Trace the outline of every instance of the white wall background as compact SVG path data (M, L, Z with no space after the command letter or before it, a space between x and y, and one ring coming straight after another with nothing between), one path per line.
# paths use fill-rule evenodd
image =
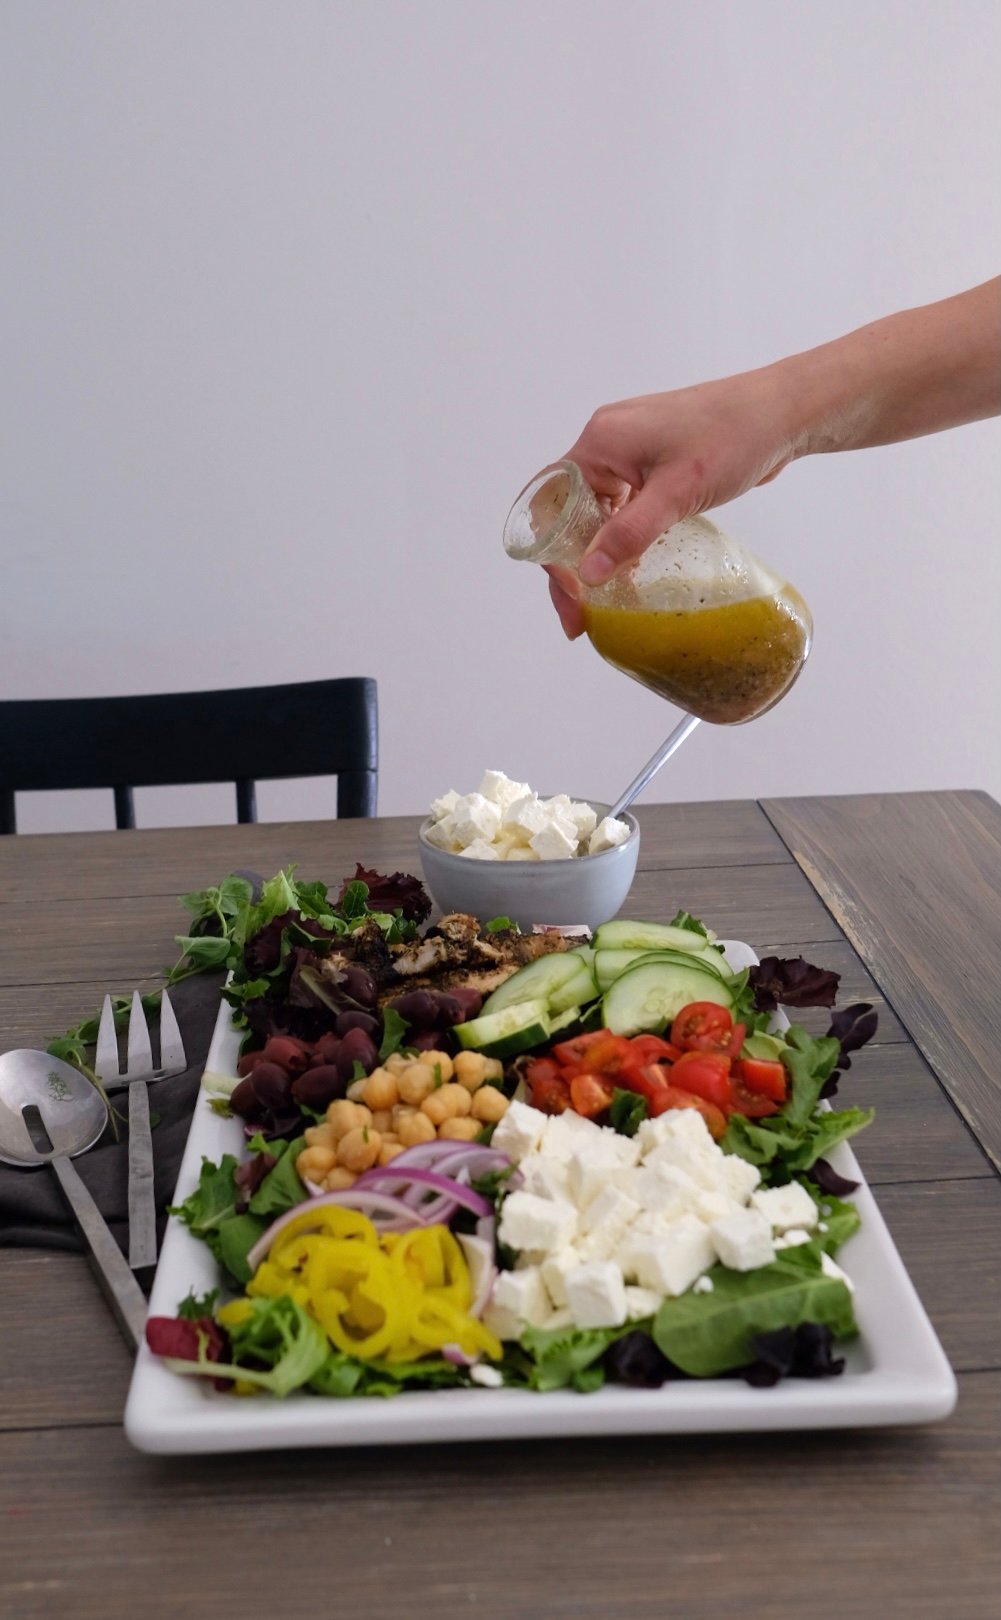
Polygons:
M994 275L1001 255L996 75L1001 13L992 0L509 0L160 0L2 0L0 7L0 696L25 697L168 690L370 673L381 687L383 813L417 812L446 785L469 790L489 764L551 790L614 798L677 715L559 632L538 570L506 561L499 535L508 504L534 469L564 452L598 403L749 367ZM1001 796L1001 522L996 422L903 446L804 463L724 511L722 523L789 574L813 606L818 638L806 675L777 711L741 730L701 729L646 796L658 800L976 786ZM110 794L22 799L24 830L111 825ZM231 819L229 788L140 794L144 823ZM328 813L325 785L284 784L261 793L266 818Z

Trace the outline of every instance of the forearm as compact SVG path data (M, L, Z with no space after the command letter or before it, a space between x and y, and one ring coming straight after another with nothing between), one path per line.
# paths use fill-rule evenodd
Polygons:
M798 455L871 447L900 441L986 418L1001 411L1001 282L999 278L942 302L894 314L820 347L791 357L766 370L789 412L788 433Z

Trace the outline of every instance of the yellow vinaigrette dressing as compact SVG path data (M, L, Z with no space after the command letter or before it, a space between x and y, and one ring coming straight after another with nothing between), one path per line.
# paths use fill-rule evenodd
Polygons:
M668 700L704 720L719 724L739 724L762 714L782 697L798 675L809 649L809 612L795 588L785 585L777 593L682 610L610 607L585 599L582 603L586 631L593 646L608 662Z

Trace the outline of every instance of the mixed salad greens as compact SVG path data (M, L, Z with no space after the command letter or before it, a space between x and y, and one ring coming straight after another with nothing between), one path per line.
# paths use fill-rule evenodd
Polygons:
M454 983L408 991L392 983L393 952L418 944L431 906L417 879L359 871L336 895L283 871L259 888L241 874L186 900L197 917L174 975L222 965L232 973L225 993L244 1036L238 1076L212 1106L243 1118L246 1152L203 1163L197 1188L172 1212L218 1259L224 1293L180 1302L176 1317L150 1319L147 1341L174 1371L211 1378L228 1391L386 1396L402 1389L477 1385L590 1391L609 1381L654 1388L667 1380L739 1375L756 1384L841 1371L835 1345L857 1333L850 1282L831 1257L859 1226L848 1183L827 1164L828 1152L870 1122L872 1110L829 1106L840 1076L877 1025L868 1003L833 1012L826 1036L773 1027L776 1007L834 1007L838 975L775 956L734 974L706 926L686 912L662 925L610 922L587 944L549 951L507 975L488 996ZM305 1171L320 1144L333 1143L334 1164L322 1184ZM352 1107L359 1171L336 1158ZM400 1133L418 1114L444 1122L409 1145ZM573 1279L567 1304L545 1267L559 1257ZM633 1258L609 1236L628 1203ZM406 1102L416 1069L432 1077L422 1103ZM394 1082L394 1105L368 1110L363 1099ZM661 1220L641 1187L676 1199ZM691 1276L662 1248L669 1224ZM507 918L482 927L480 939L512 935ZM445 1115L444 1094L465 1091L462 1107ZM477 1091L496 1099L473 1113ZM766 1216L782 1204L806 1214Z

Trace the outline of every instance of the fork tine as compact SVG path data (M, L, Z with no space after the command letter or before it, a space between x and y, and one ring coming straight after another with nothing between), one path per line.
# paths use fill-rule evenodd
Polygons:
M117 1037L110 995L104 998L100 1020L95 1057L95 1073L104 1085L113 1084L119 1077L119 1057Z
M164 1077L183 1072L186 1067L186 1057L177 1020L165 989L161 996L160 1027L160 1071Z
M134 991L129 1021L127 1059L127 1074L130 1081L151 1078L153 1073L152 1052L149 1032L139 991Z

